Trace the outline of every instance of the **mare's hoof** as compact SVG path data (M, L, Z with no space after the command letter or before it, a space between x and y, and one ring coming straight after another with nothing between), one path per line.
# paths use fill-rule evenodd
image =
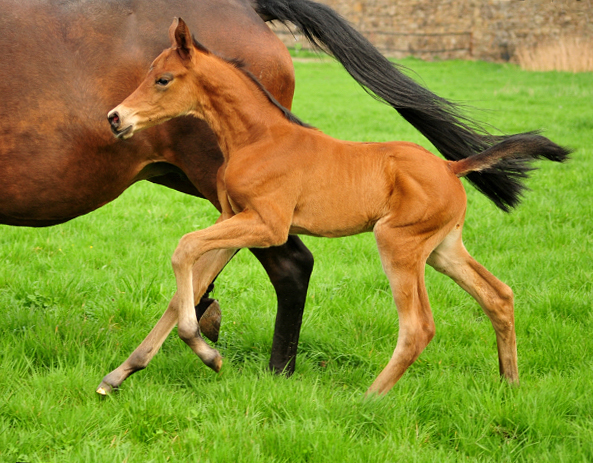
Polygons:
M214 300L208 307L199 320L200 332L207 338L213 342L217 342L218 340L222 314L220 308L218 301Z

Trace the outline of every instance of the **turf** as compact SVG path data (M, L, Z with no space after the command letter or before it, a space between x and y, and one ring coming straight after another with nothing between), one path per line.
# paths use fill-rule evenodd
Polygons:
M217 281L215 293L225 311L219 347L226 361L218 376L205 367L173 333L148 368L126 380L120 392L103 400L93 393L101 378L125 359L158 319L175 289L169 257L182 234L211 224L218 214L208 203L144 182L136 185L114 202L85 217L48 229L0 227L0 461L58 462L99 461L324 462L593 461L593 376L592 353L593 119L591 74L525 72L513 66L477 62L404 60L436 94L485 109L471 114L507 133L541 128L554 141L577 149L569 164L543 163L528 182L530 189L518 210L506 216L468 185L468 210L464 242L474 256L514 290L521 386L514 389L499 381L494 331L477 304L451 281L427 268L427 284L437 327L436 338L386 397L364 400L363 393L390 357L397 337L397 316L371 234L336 240L303 238L316 257L304 320L296 373L290 380L267 373L275 311L273 290L258 262L246 251L240 252ZM334 62L296 62L297 92L293 109L299 117L338 138L354 140L409 140L431 146L392 110L372 100Z

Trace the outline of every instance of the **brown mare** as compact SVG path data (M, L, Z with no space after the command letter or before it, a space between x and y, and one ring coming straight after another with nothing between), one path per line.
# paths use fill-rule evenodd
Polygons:
M462 242L462 230L466 208L465 191L458 177L496 167L524 174L530 161L542 157L556 161L567 159L568 151L539 135L532 133L513 136L480 153L460 161L444 161L415 144L403 142L377 143L356 143L339 141L301 123L268 94L254 76L213 54L192 38L188 26L176 18L168 31L172 46L155 59L145 79L136 90L108 115L112 130L119 139L129 139L137 132L181 115L190 115L205 121L215 134L224 157L224 163L218 171L217 194L223 211L216 224L204 230L189 233L182 238L172 258L178 292L163 317L177 318L179 335L208 366L218 372L222 364L221 355L202 339L193 303L205 292L213 276L219 272L238 249L280 246L294 233L325 237L338 237L373 231L384 270L388 278L400 319L397 345L390 361L371 386L368 392L386 394L434 337L435 327L424 282L424 268L426 263L450 277L477 300L491 320L496 334L501 375L511 382L518 382L518 376L512 291L470 256ZM157 325L153 342L159 346L170 331L166 325L161 331Z
M204 123L194 118L179 118L149 130L129 140L114 140L104 122L104 114L139 86L152 59L170 44L162 33L172 16L184 16L201 43L229 58L240 58L282 105L290 109L294 87L294 73L288 52L261 19L293 23L315 44L332 54L363 87L396 109L408 121L424 134L447 159L460 159L483 150L499 139L472 127L451 103L433 94L404 75L330 8L308 0L87 0L39 1L0 0L0 191L0 224L39 227L62 223L89 212L115 199L134 182L145 179L209 201L220 209L216 189L216 173L224 160L212 133ZM290 236L282 247L252 250L269 275L279 300L269 367L274 371L293 372L306 293L314 259L297 236ZM514 196L508 194L509 175L499 170L483 174L470 174L468 178L504 209L514 204ZM118 387L127 376L145 366L148 359L142 344L123 364L105 378L110 387ZM213 300L203 297L196 310L198 318Z

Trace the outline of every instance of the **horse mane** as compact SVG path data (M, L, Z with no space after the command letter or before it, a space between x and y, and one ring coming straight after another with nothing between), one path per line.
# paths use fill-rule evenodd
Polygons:
M278 102L275 98L263 85L257 78L255 75L248 70L246 64L241 59L229 59L219 55L208 49L195 38L194 35L193 40L194 46L201 51L215 56L236 68L240 71L253 82L260 92L264 94L271 103L280 110L288 121L297 125L308 128L314 128L314 127L304 122L288 109Z

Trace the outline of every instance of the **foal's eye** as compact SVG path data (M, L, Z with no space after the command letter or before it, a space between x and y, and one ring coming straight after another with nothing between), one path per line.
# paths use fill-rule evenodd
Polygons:
M163 87L168 85L172 80L171 78L166 77L162 77L158 79L155 82L156 85L161 86Z

